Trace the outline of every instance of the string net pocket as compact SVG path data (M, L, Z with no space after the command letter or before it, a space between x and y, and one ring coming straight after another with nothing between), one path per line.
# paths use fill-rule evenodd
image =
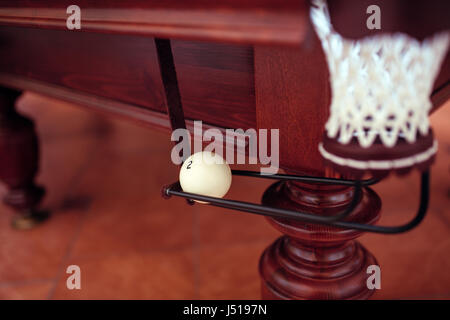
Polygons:
M315 0L310 12L312 21L326 57L329 69L332 94L329 118L325 126L326 136L323 143L319 144L319 150L324 157L340 166L362 170L366 169L385 170L410 167L430 159L437 152L437 143L432 137L428 116L432 104L430 100L434 82L446 53L449 42L449 32L440 33L428 38L421 42L405 34L386 34L367 37L356 41L345 39L332 29L326 1ZM417 149L412 146L421 140ZM378 145L376 150L370 150L374 145ZM400 148L397 154L392 149ZM352 146L346 150L343 146ZM335 142L341 146L333 146ZM425 146L423 139L428 141Z

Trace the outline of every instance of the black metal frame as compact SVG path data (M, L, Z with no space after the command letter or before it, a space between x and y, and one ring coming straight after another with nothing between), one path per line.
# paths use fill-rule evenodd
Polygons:
M164 197L169 198L172 196L184 197L190 201L194 200L206 202L211 205L239 211L278 218L287 218L315 224L329 225L342 228L359 230L369 232L388 234L395 234L405 232L417 226L424 218L427 211L429 199L429 171L423 172L421 176L420 201L419 208L416 215L412 220L405 224L397 226L382 226L363 224L353 222L343 221L353 210L359 202L362 194L362 187L366 187L378 182L378 179L360 180L351 180L305 176L287 175L283 174L265 175L258 172L250 171L232 170L232 174L236 175L269 179L298 181L302 182L326 184L331 185L345 185L354 187L354 195L350 203L345 210L333 216L321 216L303 212L271 207L247 202L213 197L190 193L182 191L178 181L168 186L164 187L162 191Z

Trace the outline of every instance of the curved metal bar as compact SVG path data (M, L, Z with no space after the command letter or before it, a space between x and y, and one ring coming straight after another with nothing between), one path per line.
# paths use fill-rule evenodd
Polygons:
M409 222L403 225L397 226L380 226L341 221L351 213L359 202L362 193L361 184L363 182L347 180L338 181L346 185L353 185L355 188L355 193L349 206L343 212L331 217L320 216L302 212L278 208L269 207L252 203L206 196L184 192L181 189L179 181L162 189L164 197L177 196L189 199L207 202L212 205L229 209L278 218L287 218L307 222L333 226L342 228L353 229L369 232L389 234L393 234L405 232L417 226L424 218L427 211L429 199L429 171L425 171L421 177L421 191L419 208L415 217ZM292 176L296 179L288 179L289 175L285 175L282 179L287 180L305 181L310 182L323 183L331 178L300 177ZM271 177L261 175L257 172L254 176L261 177ZM244 175L253 176L248 174L250 171L244 171ZM366 180L366 183L371 183L373 180ZM332 179L336 181L341 179Z
M317 183L333 185L333 184L342 185L353 186L358 183L362 186L369 186L374 184L380 181L382 179L373 178L365 180L352 180L333 178L329 178L309 176L300 176L285 174L276 174L268 175L260 173L261 172L242 170L232 170L232 175L246 176L260 178L279 180L287 180L304 182L313 183Z
M369 232L389 234L395 234L405 232L410 230L420 224L426 215L428 207L429 199L429 171L425 171L427 172L422 173L421 180L421 191L419 208L417 213L415 217L409 222L403 225L397 226L381 226L362 224L352 222L338 221L331 225L339 227L355 229Z
M351 202L350 203L343 212L332 216L322 216L296 211L265 206L248 202L232 200L206 196L181 191L178 182L177 182L163 189L163 193L166 197L177 196L189 199L206 202L209 204L220 207L267 216L273 217L294 219L314 223L330 223L344 219L351 213L360 201L362 192L361 186L355 185L355 192Z

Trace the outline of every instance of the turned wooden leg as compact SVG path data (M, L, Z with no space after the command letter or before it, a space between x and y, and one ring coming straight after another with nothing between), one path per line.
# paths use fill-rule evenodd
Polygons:
M33 122L29 119L17 113L15 109L15 101L21 93L10 89L0 88L0 181L6 184L8 191L3 200L6 205L12 207L17 213L13 219L13 226L19 229L28 229L40 222L44 220L47 216L45 212L37 210L38 205L43 197L45 192L43 188L35 184L34 180L38 170L38 160L39 154L38 141Z
M366 283L369 275L365 271L369 265L377 265L376 259L359 242L354 240L361 232L280 219L268 219L273 226L284 234L265 250L261 258L259 268L262 279L262 298L267 299L366 299L372 295L373 291L368 289ZM353 195L353 189L348 187L316 185L302 183L278 182L269 187L263 196L262 202L266 205L291 209L322 215L330 215L335 214L348 204ZM365 187L359 204L347 219L353 221L372 224L378 220L381 206L381 201L374 191Z

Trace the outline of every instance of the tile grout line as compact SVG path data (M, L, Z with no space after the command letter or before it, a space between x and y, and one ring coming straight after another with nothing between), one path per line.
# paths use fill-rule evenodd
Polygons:
M82 228L87 217L87 213L85 212L80 220L80 221L69 244L65 255L62 257L60 265L58 268L59 269L56 274L56 276L53 280L52 288L50 289L48 294L47 296L47 300L52 300L56 291L57 285L58 287L59 282L62 278L64 273L64 267L71 256L72 254L73 249L80 236Z
M274 241L274 238L260 238L253 240L245 241L238 241L229 243L217 243L200 245L200 241L194 240L194 236L192 236L192 242L190 246L186 247L172 247L157 249L140 250L128 251L130 252L121 251L117 253L112 253L108 252L101 254L84 254L79 256L79 260L84 261L94 261L99 259L103 259L111 257L125 257L129 255L148 255L168 253L170 254L177 253L183 251L190 251L194 256L194 252L193 248L200 250L213 248L222 249L226 248L239 246L243 244L250 245L258 245L267 246ZM53 280L53 278L49 278L45 280Z
M51 300L53 299L59 282L65 273L64 266L67 262L71 256L74 247L79 238L82 228L87 217L87 211L83 212L77 227L71 240L67 247L65 255L62 257L61 262L56 273L52 286L47 295L47 300ZM95 137L96 144L94 143L93 151L88 158L84 165L81 165L77 172L72 180L74 184L68 184L72 186L66 194L65 198L71 195L79 186L82 178L89 167L89 165L98 153L99 148L96 147L101 144L99 140ZM97 150L97 152L94 151Z

